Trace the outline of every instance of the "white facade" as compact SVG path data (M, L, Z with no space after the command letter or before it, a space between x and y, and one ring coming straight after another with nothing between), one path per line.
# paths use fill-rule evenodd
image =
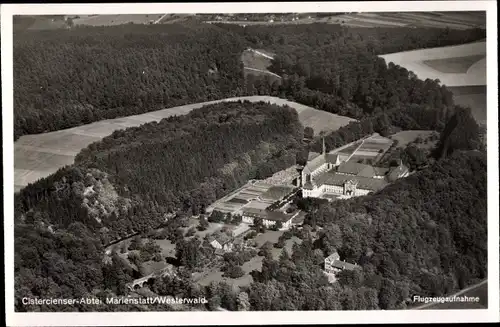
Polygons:
M226 252L231 252L233 247L233 246L231 242L227 242L226 244L222 245L216 240L213 240L213 241L209 243L216 249L221 249Z
M344 195L344 187L342 186L324 184L311 190L305 189L302 190L302 196L305 197L320 198L323 194L327 193L329 194ZM354 193L350 196L361 196L369 194L372 191L370 190L355 188Z
M214 240L211 242L210 243L214 248L218 249L222 249L222 245L216 240Z
M263 225L267 228L271 227L276 224L276 221L273 220L263 219L262 220ZM245 223L249 224L253 224L254 222L254 217L245 215L242 216L242 221ZM289 229L292 225L293 216L287 221L283 221L282 224L282 229Z

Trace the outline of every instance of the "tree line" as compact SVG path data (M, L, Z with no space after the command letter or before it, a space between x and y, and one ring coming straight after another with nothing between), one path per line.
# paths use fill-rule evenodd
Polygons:
M14 106L15 110L14 129L16 138L22 135L58 130L102 120L147 112L189 103L213 100L237 95L243 83L243 67L239 57L245 47L238 37L208 24L160 25L137 25L129 24L109 27L77 27L69 30L47 31L17 31L14 36Z

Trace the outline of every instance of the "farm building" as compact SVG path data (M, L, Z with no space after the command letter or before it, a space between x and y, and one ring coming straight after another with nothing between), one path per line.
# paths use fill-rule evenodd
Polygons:
M242 219L244 223L250 224L254 224L254 219L262 219L263 225L267 227L270 227L274 225L278 222L282 222L282 228L287 229L292 226L292 221L296 214L286 214L279 211L271 211L263 209L251 208L247 208L243 210Z

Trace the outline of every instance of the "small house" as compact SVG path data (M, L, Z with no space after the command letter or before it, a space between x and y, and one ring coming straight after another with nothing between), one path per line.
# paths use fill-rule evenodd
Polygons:
M324 262L324 269L326 273L331 274L335 274L343 270L350 270L361 269L361 267L355 264L353 264L340 260L340 255L336 252L334 252L334 253L327 257Z
M225 252L231 252L233 248L233 245L232 238L226 234L222 233L219 233L219 234L212 236L209 241L212 246L213 247L217 250L222 250Z

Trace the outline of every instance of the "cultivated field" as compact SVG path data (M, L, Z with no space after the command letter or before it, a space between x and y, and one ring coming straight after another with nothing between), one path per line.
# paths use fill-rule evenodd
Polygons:
M250 182L226 196L218 200L207 208L207 211L215 210L225 212L238 213L245 208L265 209L277 200L278 200L290 193L294 187L281 185L281 186L266 183L265 181L250 181Z
M467 107L471 108L473 116L479 124L486 124L486 114L487 110L486 103L486 40L455 46L419 50L382 55L386 62L392 62L409 70L416 74L416 76L423 80L428 78L433 80L437 79L451 90L455 103Z
M352 155L349 161L357 162L361 160L369 159L374 163L380 159L390 147L393 142L391 139L381 136L377 132L372 135L360 143L358 142L338 153L349 155L350 154Z
M428 78L433 80L438 79L447 86L461 86L486 85L486 41L461 45L401 52L383 55L381 57L385 59L387 63L391 62L415 73L418 78L424 80Z
M165 14L121 14L119 15L93 15L83 16L83 15L78 18L73 18L74 25L106 26L118 25L131 23L138 24L148 24L158 22Z
M443 73L460 74L466 74L469 69L475 64L479 61L485 58L484 55L472 55L470 56L441 59L425 60L422 62L434 69Z
M339 24L352 27L366 27L370 28L383 27L426 27L459 29L461 30L471 28L485 28L486 22L486 17L485 12L389 12L387 13L351 13L339 15L335 14L324 17L316 17L313 13L308 17L293 20L291 19L268 19L260 21L233 21L227 20L221 21L224 23L243 25L265 25L288 24L305 24L320 23ZM209 23L222 23L219 21L213 21Z
M471 113L478 123L486 125L487 113L487 99L486 86L464 86L462 87L453 87L449 88L454 95L454 102L459 105L471 108Z
M23 136L14 144L15 154L14 181L16 192L22 187L41 178L46 177L66 165L71 164L77 153L90 144L99 140L117 130L135 126L139 126L147 122L157 121L175 115L184 115L194 109L210 104L243 100L254 102L262 101L278 105L287 105L297 110L300 120L304 126L312 126L317 134L322 130L333 131L349 123L353 119L321 111L298 103L275 97L267 96L247 96L249 97L230 98L169 108L137 115L101 121L64 130L40 134ZM50 156L46 154L53 154L56 156Z

